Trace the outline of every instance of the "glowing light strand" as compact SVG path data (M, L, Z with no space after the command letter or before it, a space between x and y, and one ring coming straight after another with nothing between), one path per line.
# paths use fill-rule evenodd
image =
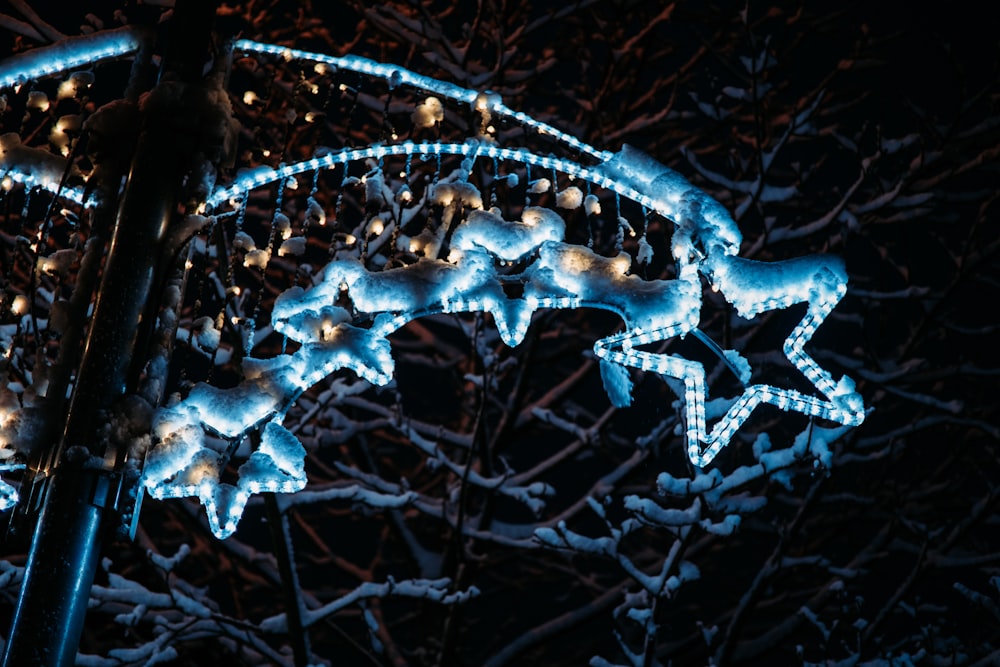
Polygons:
M582 153L587 154L602 161L612 156L610 152L600 151L576 138L549 125L536 120L524 113L506 107L498 94L469 89L450 83L441 81L415 73L395 65L387 64L356 56L337 57L242 39L235 42L234 49L239 52L270 54L289 60L305 60L328 65L338 69L356 72L383 79L392 84L404 85L475 106L481 110L502 116L510 117L525 126L547 135Z
M533 166L601 187L675 221L671 249L679 268L677 280L643 280L628 274L633 259L623 252L613 259L596 255L589 248L563 243L565 225L555 213L526 206L522 221L507 222L491 211L473 210L453 234L448 261L426 258L396 269L369 271L357 258L331 261L318 284L307 290L293 288L278 296L271 314L275 330L302 344L295 353L270 360L244 359L245 382L225 391L199 384L182 403L161 412L169 422L147 460L144 482L154 498L197 496L208 511L211 530L221 538L233 533L250 495L261 491L292 492L304 487L303 448L278 422L301 393L337 369L350 369L374 385L390 382L394 369L387 336L413 319L437 313L490 312L505 343L514 347L522 341L535 310L545 308L573 309L586 306L613 311L624 319L625 332L596 341L594 351L603 362L622 369L631 367L682 380L688 456L696 466L708 465L761 403L853 426L864 421L864 406L849 377L837 382L804 351L804 345L845 293L846 275L839 261L819 256L766 264L738 258L741 233L725 209L675 172L628 146L616 154L600 151L502 105L498 97L435 81L393 66L355 57L336 58L241 40L236 49L312 61L385 79L391 86L407 85L511 117L601 161L594 166L474 139L464 143L412 142L342 150L276 168L260 167L244 173L208 197L208 208L239 204L254 189L296 176L372 158L382 162L388 156L436 158L446 155L512 161L525 165L528 181ZM709 432L706 422L706 373L703 365L676 355L648 353L636 347L697 331L701 302L701 274L745 317L807 301L807 314L784 342L783 353L823 398L764 384L747 385L750 369L741 380L746 388ZM237 439L263 424L265 438L240 469L236 486L219 483L222 457L203 440L206 432ZM621 372L611 373L612 381L628 386L610 387L602 366L602 375L615 406L629 405L631 384ZM356 313L372 321L368 329L353 327L351 314L334 304L347 294ZM497 262L527 261L527 267L518 276L498 273ZM503 286L513 281L524 285L522 298L507 298Z
M205 204L214 209L227 202L238 199L251 190L303 173L319 169L328 169L370 158L381 159L390 156L436 156L447 155L468 157L477 156L507 160L558 171L577 179L587 181L652 208L662 208L659 198L652 197L602 172L599 167L586 167L570 160L548 155L538 155L521 148L506 148L471 140L465 143L405 142L398 144L376 145L353 149L343 149L277 168L257 167L239 174L232 183L213 192Z
M59 189L59 182L30 171L23 171L15 167L11 167L2 172L2 177L8 177L14 182L31 189L37 188L46 191L63 199L81 206L85 205L85 194L83 188L71 186L65 186ZM0 168L8 166L2 155L0 155Z
M29 50L0 61L0 88L14 87L30 83L74 69L134 54L142 44L141 32L132 25L120 28L66 39L54 44ZM4 178L31 188L40 188L79 205L84 205L84 192L82 188L66 186L59 189L61 167L54 170L38 149L11 145L11 138L5 138L3 149L0 153L0 167ZM38 153L31 157L30 152Z
M249 175L225 191L225 196L244 195L252 188L298 173L360 159L430 150L437 154L482 155L524 160L530 165L561 169L641 202L678 220L671 248L681 267L676 281L646 281L627 274L632 259L626 254L606 259L584 247L563 243L564 224L528 206L522 215L530 223L488 219L493 214L473 212L453 238L456 255L450 261L427 259L397 269L369 272L356 258L329 263L320 282L307 291L295 287L278 296L272 314L274 329L303 344L299 351L277 364L266 382L257 377L231 391L198 386L185 402L192 417L186 422L231 437L285 412L301 392L338 368L348 368L376 385L390 381L393 370L387 336L414 318L437 313L491 312L503 341L513 347L521 342L536 309L594 307L618 313L625 322L625 332L596 341L594 351L603 361L682 379L688 455L697 466L708 465L760 403L854 426L864 419L863 404L846 376L838 383L803 351L805 343L845 293L846 275L838 261L818 256L765 264L735 257L739 232L702 193L674 173L627 150L594 170L551 157L472 143L380 146L348 151ZM825 399L763 384L749 385L710 432L706 427L704 365L678 356L641 351L635 347L695 331L701 306L701 273L746 317L808 301L808 312L784 343L784 353ZM217 482L218 470L203 473L196 484L186 481L191 465L205 466L205 448L192 442L185 455L171 462L164 447L153 448L150 460L168 473L145 478L154 497L197 496L206 507L214 530L221 538L234 530L249 494L255 490L298 489L305 481L279 479L225 488ZM358 312L373 317L370 329L360 331L347 323L350 314L333 304L345 289ZM524 258L529 252L537 255L521 275L499 275L495 262ZM518 281L525 285L522 299L505 297L504 281ZM240 404L239 418L229 425L225 403ZM221 401L204 400L213 392ZM650 183L660 188L650 194Z
M89 35L68 38L54 44L29 50L15 55L0 62L0 88L10 87L25 84L83 66L129 55L137 51L142 42L141 33L134 27L128 26L116 29L97 32Z

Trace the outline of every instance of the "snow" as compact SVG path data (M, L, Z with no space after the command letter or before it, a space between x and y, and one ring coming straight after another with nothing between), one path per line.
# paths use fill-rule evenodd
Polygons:
M326 215L322 206L318 203L316 199L311 196L307 198L307 208L305 216L307 221L312 224L324 225L326 221ZM369 198L375 197L371 193L372 188L376 186L381 180L376 172L375 177L369 179L371 184L368 186Z
M721 251L726 254L736 254L742 239L740 231L726 209L706 194L689 183L683 176L661 164L646 154L628 145L624 145L621 151L600 165L598 170L610 178L628 184L633 189L646 195L645 201L638 200L678 223L672 242L676 249L679 242L683 243L694 232L705 235L709 232Z
M601 214L602 210L599 200L594 194L588 194L584 201L584 206L587 216L597 216ZM626 225L630 230L630 226Z
M80 131L82 124L82 116L78 114L69 114L60 117L52 127L49 136L50 143L57 148L62 155L68 155L70 150L69 145L71 140L71 136Z
M185 400L158 410L153 429L159 442L147 456L143 473L143 483L154 498L197 497L207 509L210 528L221 539L233 533L249 497L260 492L292 493L305 487L304 463L305 451L297 439L276 421L303 391L340 368L351 368L370 381L383 385L391 379L392 363L387 339L377 339L368 332L342 322L328 327L322 340L304 345L294 354L263 360L248 358L244 360L244 382L234 388L222 389L201 383L195 386ZM235 440L263 423L261 444L239 468L239 482L235 485L220 483L220 456L205 435L212 434ZM329 323L339 314L331 309Z
M546 178L540 178L530 182L529 192L535 194L546 192L551 188L551 181Z
M78 71L70 74L59 86L57 94L58 99L63 99L75 97L80 95L88 89L94 83L94 74L90 71Z
M219 456L215 451L204 446L204 435L197 423L200 413L199 407L219 407L203 401L160 411L154 428L161 436L161 442L148 455L143 473L143 481L151 495L157 499L196 496L206 508L211 531L221 539L233 534L250 495L263 492L288 493L300 490L305 486L304 462L305 450L293 435L276 422L270 422L264 427L260 445L238 469L239 480L236 486L219 482ZM167 424L171 418L177 419L177 423Z
M600 372L604 388L612 404L616 407L628 407L631 403L631 393L633 385L627 368L619 364L612 363L604 359L600 359Z
M278 255L282 257L290 255L295 256L300 256L304 254L306 249L306 237L293 237L283 241L278 251Z
M47 95L42 91L29 91L28 98L26 105L27 109L32 109L44 112L44 111L48 111L50 104Z
M60 189L59 185L66 170L65 160L45 150L23 145L17 133L7 133L0 136L0 171L6 177L29 188L38 187L53 193L58 192L60 197L82 205L84 201L83 189L67 186Z
M210 317L206 316L198 319L193 323L194 335L194 339L200 348L210 352L218 348L221 338L221 332L216 328L214 319Z
M741 315L749 318L766 311L787 307L796 303L839 301L846 287L847 277L841 258L831 256L818 256L802 257L776 262L760 262L733 256L712 255L704 264L713 284L718 286Z
M254 268L260 270L264 270L271 256L271 254L269 250L254 249L246 253L243 263L244 267L249 268Z
M737 351L729 349L730 350L724 350L724 354L730 366L734 368L738 371L738 378L741 383L745 385L750 381L751 375L751 368L748 361Z
M441 122L444 118L444 109L439 99L430 95L423 103L417 105L411 117L415 127L420 128L424 128L433 127L436 123Z
M452 582L449 578L432 579L415 579L395 582L391 577L383 583L371 582L364 582L352 591L321 607L304 611L302 619L303 626L308 627L346 607L366 598L381 598L391 595L395 596L420 598L446 605L462 603L479 594L479 590L473 586L465 590L453 590ZM287 632L287 619L283 613L263 620L260 624L261 628L268 632Z
M472 211L467 218L457 229L452 237L451 246L460 250L482 250L508 262L518 261L536 249L543 241L561 241L565 233L565 223L557 213L543 207L527 207L523 212L521 221L509 222L505 220L498 214L486 211Z
M50 45L29 50L4 59L0 64L0 88L10 87L31 82L78 67L128 55L136 51L141 43L140 30L133 25L122 28L104 31L88 35L66 38Z
M580 207L583 202L583 193L577 186L570 186L565 189L557 193L556 200L556 207L566 209L575 209Z
M454 205L459 205L473 209L483 209L483 203L481 195L478 189L468 182L439 182L432 187L429 196L429 200L432 204L446 207Z
M696 497L690 507L683 510L664 508L657 503L650 499L631 495L624 498L624 507L639 516L645 521L652 524L661 526L674 527L684 526L699 522L701 518L701 501Z
M246 251L251 251L256 249L256 243L250 235L242 231L237 231L234 235L232 243L233 248Z
M503 148L490 139L473 137L464 143L410 142L317 151L311 158L273 168L263 166L239 174L230 185L213 190L206 207L246 201L250 191L274 182L297 183L296 175L363 162L369 169L363 178L344 178L364 185L366 206L396 205L400 216L393 228L396 247L415 262L384 270L369 269L357 254L343 254L328 264L310 288L292 287L277 297L272 308L272 328L300 344L296 351L270 360L243 359L244 382L229 390L198 384L182 402L164 410L145 481L155 497L197 496L206 505L213 530L221 537L232 533L249 496L261 490L289 492L304 487L303 448L279 423L284 413L303 391L329 374L345 368L377 386L391 382L394 366L388 336L414 318L440 313L490 312L502 341L513 348L524 339L535 310L594 307L618 314L625 330L594 343L606 391L615 407L631 404L630 367L680 380L688 457L697 466L707 466L761 403L848 425L860 424L865 410L850 378L835 380L803 351L805 344L846 291L846 272L837 258L811 257L767 263L737 257L743 237L728 210L677 173L628 145L616 154L602 152L506 108L499 96L428 79L399 68L352 56L337 58L239 40L236 50L277 55L383 78L391 87L410 86L430 94L411 114L415 127L428 128L443 120L442 98L467 103L482 115L484 129L494 114L516 120L600 161L595 167L518 148ZM507 160L554 175L527 182L528 197L556 190L556 174L627 198L675 222L670 248L678 268L675 280L645 280L630 271L651 261L654 250L643 232L635 258L624 252L606 258L587 247L565 243L566 225L559 213L548 208L526 205L519 220L505 220L498 209L485 210L482 192L467 180L476 159ZM784 343L784 355L814 386L819 396L751 382L753 368L737 350L718 350L745 387L740 397L708 397L705 366L680 356L644 351L643 346L696 332L700 318L703 277L745 318L806 301L808 312ZM417 203L408 185L391 188L380 168L387 156L432 158L449 155L462 157L462 167L432 183ZM240 439L253 429L263 429L262 445L242 464L238 485L219 484L219 456L207 438ZM600 215L600 200L574 184L554 193L554 208ZM302 255L306 237L291 237L291 223L283 213L275 213L274 231L282 239L278 255ZM233 241L247 267L265 268L271 249L258 249L252 237L239 231ZM429 207L442 207L441 224L412 237L398 232L408 219ZM216 328L201 321L194 339L208 351L219 345ZM311 195L306 201L305 225L326 223L326 213ZM738 517L703 521L705 531L727 534L738 527ZM367 222L367 234L382 238L389 228L379 216ZM541 500L528 492L506 489L537 510ZM627 220L619 219L619 250L626 229L636 235ZM521 297L507 297L507 285L523 285ZM766 466L772 453L760 448L759 465Z
M60 249L48 256L38 258L36 265L38 271L52 275L58 275L65 278L68 275L71 265L79 259L79 253L73 249Z

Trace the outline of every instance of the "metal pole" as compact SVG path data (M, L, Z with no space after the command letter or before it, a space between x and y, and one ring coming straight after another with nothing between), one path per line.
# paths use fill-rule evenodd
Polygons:
M184 132L188 128L199 128L197 116L178 123L147 110L122 198L62 438L49 458L52 464L43 472L50 477L30 549L23 582L3 656L3 667L73 665L83 627L86 609L107 528L113 517L117 491L116 474L123 454L110 450L102 433L113 405L137 382L138 355L144 354L151 322L142 315L154 288L156 269L167 228L176 211L181 179L197 144L197 135ZM169 79L183 84L200 81L210 42L216 2L204 0L177 0L159 86Z

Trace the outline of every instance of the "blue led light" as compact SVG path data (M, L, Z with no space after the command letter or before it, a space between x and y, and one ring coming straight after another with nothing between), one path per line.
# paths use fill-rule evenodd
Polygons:
M288 289L273 302L272 327L300 345L296 352L269 360L245 359L243 384L227 390L198 385L183 402L160 411L156 444L149 452L143 481L153 497L197 497L207 509L213 532L221 538L233 533L249 497L258 492L293 492L305 486L302 446L278 422L301 393L338 369L348 369L375 385L388 384L394 371L388 336L415 318L444 313L489 312L504 343L514 347L522 341L537 309L599 308L618 314L624 322L624 332L597 340L593 349L603 363L633 368L681 380L687 455L696 466L709 465L760 404L853 426L864 421L864 406L849 377L835 381L803 348L846 291L846 273L838 260L816 256L766 264L737 257L741 232L725 209L678 174L628 146L616 154L600 151L571 136L505 107L497 96L429 79L398 67L351 56L338 58L240 39L235 49L363 73L469 104L484 113L507 116L599 162L589 165L474 138L463 143L411 142L342 149L276 168L258 167L217 188L206 201L207 209L245 205L251 190L293 179L297 175L395 155L439 160L442 155L509 161L563 174L576 181L609 190L675 222L671 251L680 269L674 280L644 280L629 273L634 260L625 253L606 258L583 246L565 243L565 223L556 213L526 206L519 221L508 221L483 207L482 196L459 192L467 183L437 183L430 187L462 199L467 213L450 238L451 255L435 260L441 240L410 239L412 253L425 255L408 265L372 271L357 257L332 260L313 287ZM750 369L744 360L743 392L709 431L706 416L707 387L705 366L680 356L643 351L639 347L697 332L702 304L702 277L746 318L807 302L807 313L784 342L783 353L816 389L817 396L764 384L749 384ZM236 439L263 425L267 438L241 467L237 485L220 484L220 455L205 442L206 432ZM628 405L630 387L608 389L616 406ZM508 298L503 286L513 281L523 285L522 297ZM389 233L381 219L370 223L369 235ZM354 315L336 305L346 295ZM519 274L510 273L511 262L525 265ZM370 320L367 330L351 324Z
M392 64L386 64L355 56L337 57L251 41L246 39L235 42L235 50L246 53L263 53L277 56L287 60L303 60L323 64L336 69L356 72L383 79L388 82L393 82L474 106L477 110L512 119L543 134L549 135L573 149L601 160L608 159L612 155L605 151L599 151L573 136L507 107L496 94L469 89L421 75Z
M88 35L66 38L52 45L31 49L7 58L0 63L0 88L26 84L79 67L129 55L135 52L141 44L140 31L132 25L116 29L103 31Z

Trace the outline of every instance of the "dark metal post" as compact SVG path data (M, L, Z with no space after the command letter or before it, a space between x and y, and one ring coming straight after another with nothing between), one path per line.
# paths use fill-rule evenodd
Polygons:
M3 657L3 667L40 666L68 666L74 663L92 585L116 499L117 487L115 479L123 453L110 451L103 432L114 404L135 384L151 323L143 318L145 307L153 292L157 266L167 228L176 211L181 179L194 151L198 136L185 135L185 128L198 128L198 117L174 122L162 113L146 111L113 234L61 441L55 446L43 473L49 476L43 504L34 533L23 582ZM199 82L208 51L216 2L205 0L177 0L159 87L169 80L182 84Z

